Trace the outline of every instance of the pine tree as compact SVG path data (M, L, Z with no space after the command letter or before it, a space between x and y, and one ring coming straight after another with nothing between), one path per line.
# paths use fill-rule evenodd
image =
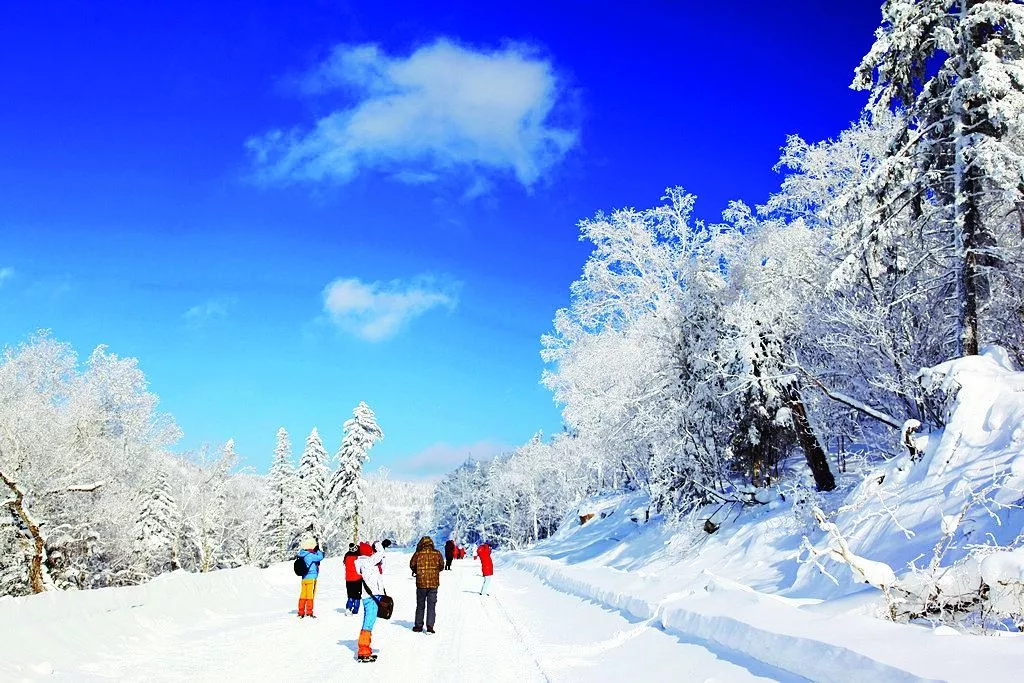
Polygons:
M299 503L300 523L303 530L311 532L319 538L324 534L324 516L327 506L328 478L328 455L315 426L307 438L305 447L301 457L298 472L298 486L297 499Z
M345 421L343 428L343 439L336 457L339 466L332 482L331 491L331 500L340 504L351 513L353 521L353 542L359 542L359 511L366 501L361 481L363 464L367 460L369 449L384 436L373 412L363 401L353 410L353 417Z
M1024 116L1024 7L1014 0L887 0L875 43L859 67L852 87L872 91L869 109L880 113L895 102L909 109L908 128L892 147L889 160L875 179L873 191L883 199L880 210L872 215L873 229L881 229L893 211L890 207L911 204L947 233L958 345L961 354L979 353L979 321L989 295L992 270L1001 268L1002 253L996 236L1007 216L1019 215L1024 233L1024 148L1020 143L1020 124Z
M172 495L168 478L164 468L158 465L150 484L142 493L142 498L139 505L135 529L135 551L139 557L139 572L144 576L153 576L176 568L173 553L176 531L180 522L180 514L175 500Z
M277 433L277 443L274 459L268 475L270 493L262 532L264 547L264 560L268 563L282 561L286 559L299 522L295 501L295 479L296 475L291 459L291 448L287 431L282 426Z

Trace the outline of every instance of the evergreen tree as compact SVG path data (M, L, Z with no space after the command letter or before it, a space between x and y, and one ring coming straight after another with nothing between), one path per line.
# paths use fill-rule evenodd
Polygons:
M324 534L324 517L327 506L328 478L328 455L315 426L307 438L305 447L301 457L298 472L298 488L297 499L299 503L300 523L302 529L311 532L319 538Z
M295 501L295 472L291 459L291 448L287 431L282 426L277 433L277 442L274 459L268 475L270 493L263 525L264 561L268 563L286 560L292 542L295 536L299 522Z
M962 354L978 354L980 320L991 293L992 271L1005 269L1003 247L998 238L1009 216L1018 216L1024 233L1024 148L1021 144L1021 122L1024 118L1024 7L1014 0L887 0L883 7L883 24L876 32L876 41L858 68L853 87L872 91L869 109L880 113L896 103L908 108L907 128L891 147L889 163L883 165L869 190L881 198L880 209L866 217L866 233L881 231L896 206L911 204L924 220L947 234L947 257L958 351Z
M331 500L341 504L342 508L351 513L353 524L353 541L359 542L359 512L365 501L365 494L362 488L362 467L368 456L369 449L384 436L373 412L364 402L360 402L353 412L353 417L345 421L343 428L343 439L336 458L339 466L332 482L331 491Z
M138 572L144 576L154 576L176 568L173 553L175 537L180 515L177 505L172 495L168 478L164 468L158 465L150 484L142 493L135 528L135 552L139 555Z

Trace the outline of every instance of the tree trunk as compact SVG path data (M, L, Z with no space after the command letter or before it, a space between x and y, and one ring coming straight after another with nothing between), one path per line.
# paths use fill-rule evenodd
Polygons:
M357 501L354 505L353 528L353 543L359 543L359 506Z
M961 343L963 355L977 355L979 351L978 314L979 295L985 284L978 251L985 241L985 235L977 202L980 188L974 170L968 169L963 185L963 190L966 197L963 219L963 244L961 284L963 301L961 303Z
M45 541L40 528L24 505L24 492L20 489L15 481L0 471L0 478L14 494L15 499L6 503L20 519L28 530L33 542L34 551L30 562L29 573L30 584L34 593L42 593L54 586L49 576L46 566L46 552Z
M794 426L799 443L814 477L817 491L830 491L835 489L835 479L830 470L826 455L808 420L806 410L796 386L792 384L787 390L786 400L792 414Z

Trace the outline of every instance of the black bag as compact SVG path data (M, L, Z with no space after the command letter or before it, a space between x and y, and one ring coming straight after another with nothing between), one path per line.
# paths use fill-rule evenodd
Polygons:
M377 617L386 620L390 619L393 613L394 605L393 598L385 594L379 598L374 595L369 587L363 578L362 582L367 592L377 605L378 609Z
M303 557L298 555L294 558L293 569L296 575L303 578L309 571L309 567Z

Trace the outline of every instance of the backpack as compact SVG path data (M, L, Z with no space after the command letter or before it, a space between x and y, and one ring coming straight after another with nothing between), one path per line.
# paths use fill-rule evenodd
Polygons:
M309 567L303 557L298 555L294 558L293 569L296 575L303 578L309 571Z

